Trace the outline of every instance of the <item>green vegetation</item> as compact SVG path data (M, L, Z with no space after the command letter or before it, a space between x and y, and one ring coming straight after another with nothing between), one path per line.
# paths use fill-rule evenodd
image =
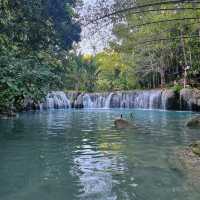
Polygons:
M114 27L113 32L116 36L116 40L112 42L111 47L121 54L126 56L126 59L123 59L127 65L133 68L132 72L137 78L138 83L141 87L146 88L165 87L166 84L173 83L173 81L181 82L184 75L184 70L187 66L191 67L189 71L189 77L195 84L199 82L198 78L200 73L199 57L200 53L199 26L200 4L196 3L182 3L162 4L153 6L149 6L140 8L141 5L147 4L147 2L142 0L135 0L135 7L139 7L138 9L125 13L123 23L117 23ZM162 1L148 1L149 4Z
M135 77L131 75L133 74L131 73L132 69L125 62L124 57L120 54L113 50L108 50L101 53L97 54L95 58L99 66L100 73L97 82L97 89L101 91L102 90L108 91L111 90L127 90L131 88L134 88L135 84Z
M83 86L80 90L91 91L129 90L139 88L143 89L162 88L171 88L178 93L183 87L185 78L185 83L195 87L200 87L200 47L200 41L199 37L200 33L199 23L200 15L200 3L193 2L169 1L151 0L153 1L135 0L127 0L121 1L115 0L115 4L113 9L109 15L104 7L99 3L105 11L104 15L95 17L93 21L106 18L115 18L120 20L114 20L113 32L114 38L110 43L109 47L102 52L98 53L92 58L97 66L93 72L93 90L89 90L84 85L85 80L80 81L79 85ZM187 78L184 74L187 67Z
M177 84L172 87L170 88L177 94L179 94L181 90L182 88L183 90L183 86L179 84Z
M0 0L0 25L1 29L0 36L0 112L12 107L20 110L27 99L31 99L35 102L39 101L46 95L48 91L57 89L83 91L93 92L98 91L124 90L166 87L170 86L175 91L178 93L182 87L186 67L190 66L187 72L187 83L194 87L198 87L200 83L199 77L200 73L200 67L199 63L200 57L200 27L199 23L200 15L200 3L175 1L176 2L151 1L137 0L125 0L121 1L115 0L113 13L107 14L102 18L114 18L113 15L119 19L113 22L113 38L108 48L94 55L84 55L78 54L73 51L73 43L80 41L80 34L81 30L80 25L75 19L77 15L74 10L77 0L49 0L45 1L21 0Z
M46 95L49 90L56 88L61 88L64 86L65 76L61 75L67 70L63 66L66 59L66 55L69 49L71 48L74 41L79 41L80 36L80 26L72 22L75 15L72 8L75 6L75 0L60 0L54 1L50 0L46 1L24 0L9 0L0 0L0 25L1 29L0 36L0 112L4 112L10 108L21 109L25 100L29 98L36 102L42 99Z
M94 92L96 89L96 83L99 72L98 66L96 62L96 61L92 55L77 55L74 53L70 53L68 56L67 62L66 65L67 69L66 78L66 83L67 89L79 91L83 91Z

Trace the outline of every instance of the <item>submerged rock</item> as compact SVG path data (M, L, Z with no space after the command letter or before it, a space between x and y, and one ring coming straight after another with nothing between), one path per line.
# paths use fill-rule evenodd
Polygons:
M192 150L192 152L200 157L200 141L196 141L198 142L195 142L191 145L190 146Z
M186 126L192 128L196 128L200 127L200 116L196 117L195 117L189 120L186 124Z
M199 190L200 184L200 156L193 152L193 148L191 148L192 144L191 146L184 149L180 149L177 151L177 155L178 161L179 161L181 165L180 164L181 169L185 171L186 172L187 180L188 184L191 185L197 189Z
M116 119L114 122L116 128L120 129L133 128L134 126L129 122L121 118L120 119Z

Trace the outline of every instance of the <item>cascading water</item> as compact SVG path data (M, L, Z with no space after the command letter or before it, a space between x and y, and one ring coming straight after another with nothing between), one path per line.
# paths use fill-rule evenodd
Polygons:
M93 106L94 108L93 103L89 95L87 94L86 93L83 97L83 107L86 108L93 108Z
M135 96L134 96L132 100L133 100L133 107L136 108L144 108L146 109L151 107L149 107L150 103L150 96L151 94L147 91L143 91L141 92L137 92Z
M161 90L152 90L148 91L137 91L123 92L103 93L84 94L82 100L83 98L83 108L106 108L104 109L113 108L132 108L157 109L161 109L165 108L165 102L163 102L162 92L164 92Z
M161 103L162 101L162 109L166 110L167 100L167 94L165 90L162 94L161 99L162 97Z
M121 108L132 108L153 109L176 110L200 110L200 103L197 98L197 96L200 100L200 94L198 97L196 93L191 97L190 91L182 91L179 96L175 91L168 89L157 89L153 90L144 90L122 91L114 92L110 93L106 92L102 93L91 93L69 92L66 94L61 91L54 91L49 93L45 99L43 103L39 104L34 103L31 99L24 103L24 110L39 109L41 110L46 109L63 109L72 108L83 109L81 108L90 109L98 109Z
M151 92L149 102L149 108L152 109L158 108L162 109L162 91L158 91L160 90Z
M105 109L109 109L110 107L111 100L113 93L110 93L106 99L105 102L105 106L104 107Z
M94 93L92 94L84 94L82 98L83 104L83 108L89 109L94 108L110 108L110 102L112 95L112 93L108 94L102 93L103 94L98 93Z
M45 102L40 104L40 109L63 109L70 108L71 106L70 102L65 93L61 91L52 91L54 92L50 92L47 96L45 100Z

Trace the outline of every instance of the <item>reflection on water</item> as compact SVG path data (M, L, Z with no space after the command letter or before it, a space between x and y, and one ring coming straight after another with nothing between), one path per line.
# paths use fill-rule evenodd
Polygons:
M154 200L158 199L165 200L173 199L180 200L200 200L200 194L196 191L188 184L186 174L184 170L178 168L175 163L177 159L174 154L175 148L190 144L195 139L200 139L199 130L191 130L184 127L186 120L194 114L187 112L171 112L136 110L82 110L78 111L72 110L54 110L56 111L29 113L21 114L18 119L8 121L4 120L0 120L0 156L1 160L0 165L0 200L7 200L111 200ZM130 113L133 113L134 117L133 121L138 127L131 130L116 130L113 125L113 120L122 113L125 118L130 119Z

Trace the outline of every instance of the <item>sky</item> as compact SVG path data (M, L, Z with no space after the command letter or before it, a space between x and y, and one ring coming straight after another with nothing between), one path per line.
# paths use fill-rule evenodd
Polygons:
M92 26L94 25L89 25L85 27L83 25L82 28L81 41L79 44L81 53L86 54L93 54L97 53L101 51L106 47L108 46L108 43L109 41L112 37L112 24L109 24L109 25L101 27L101 25L98 29L98 32L96 29L97 27ZM87 14L87 8L91 6L92 8L95 4L96 0L83 0L84 4L83 8L81 9L80 14L83 15Z

